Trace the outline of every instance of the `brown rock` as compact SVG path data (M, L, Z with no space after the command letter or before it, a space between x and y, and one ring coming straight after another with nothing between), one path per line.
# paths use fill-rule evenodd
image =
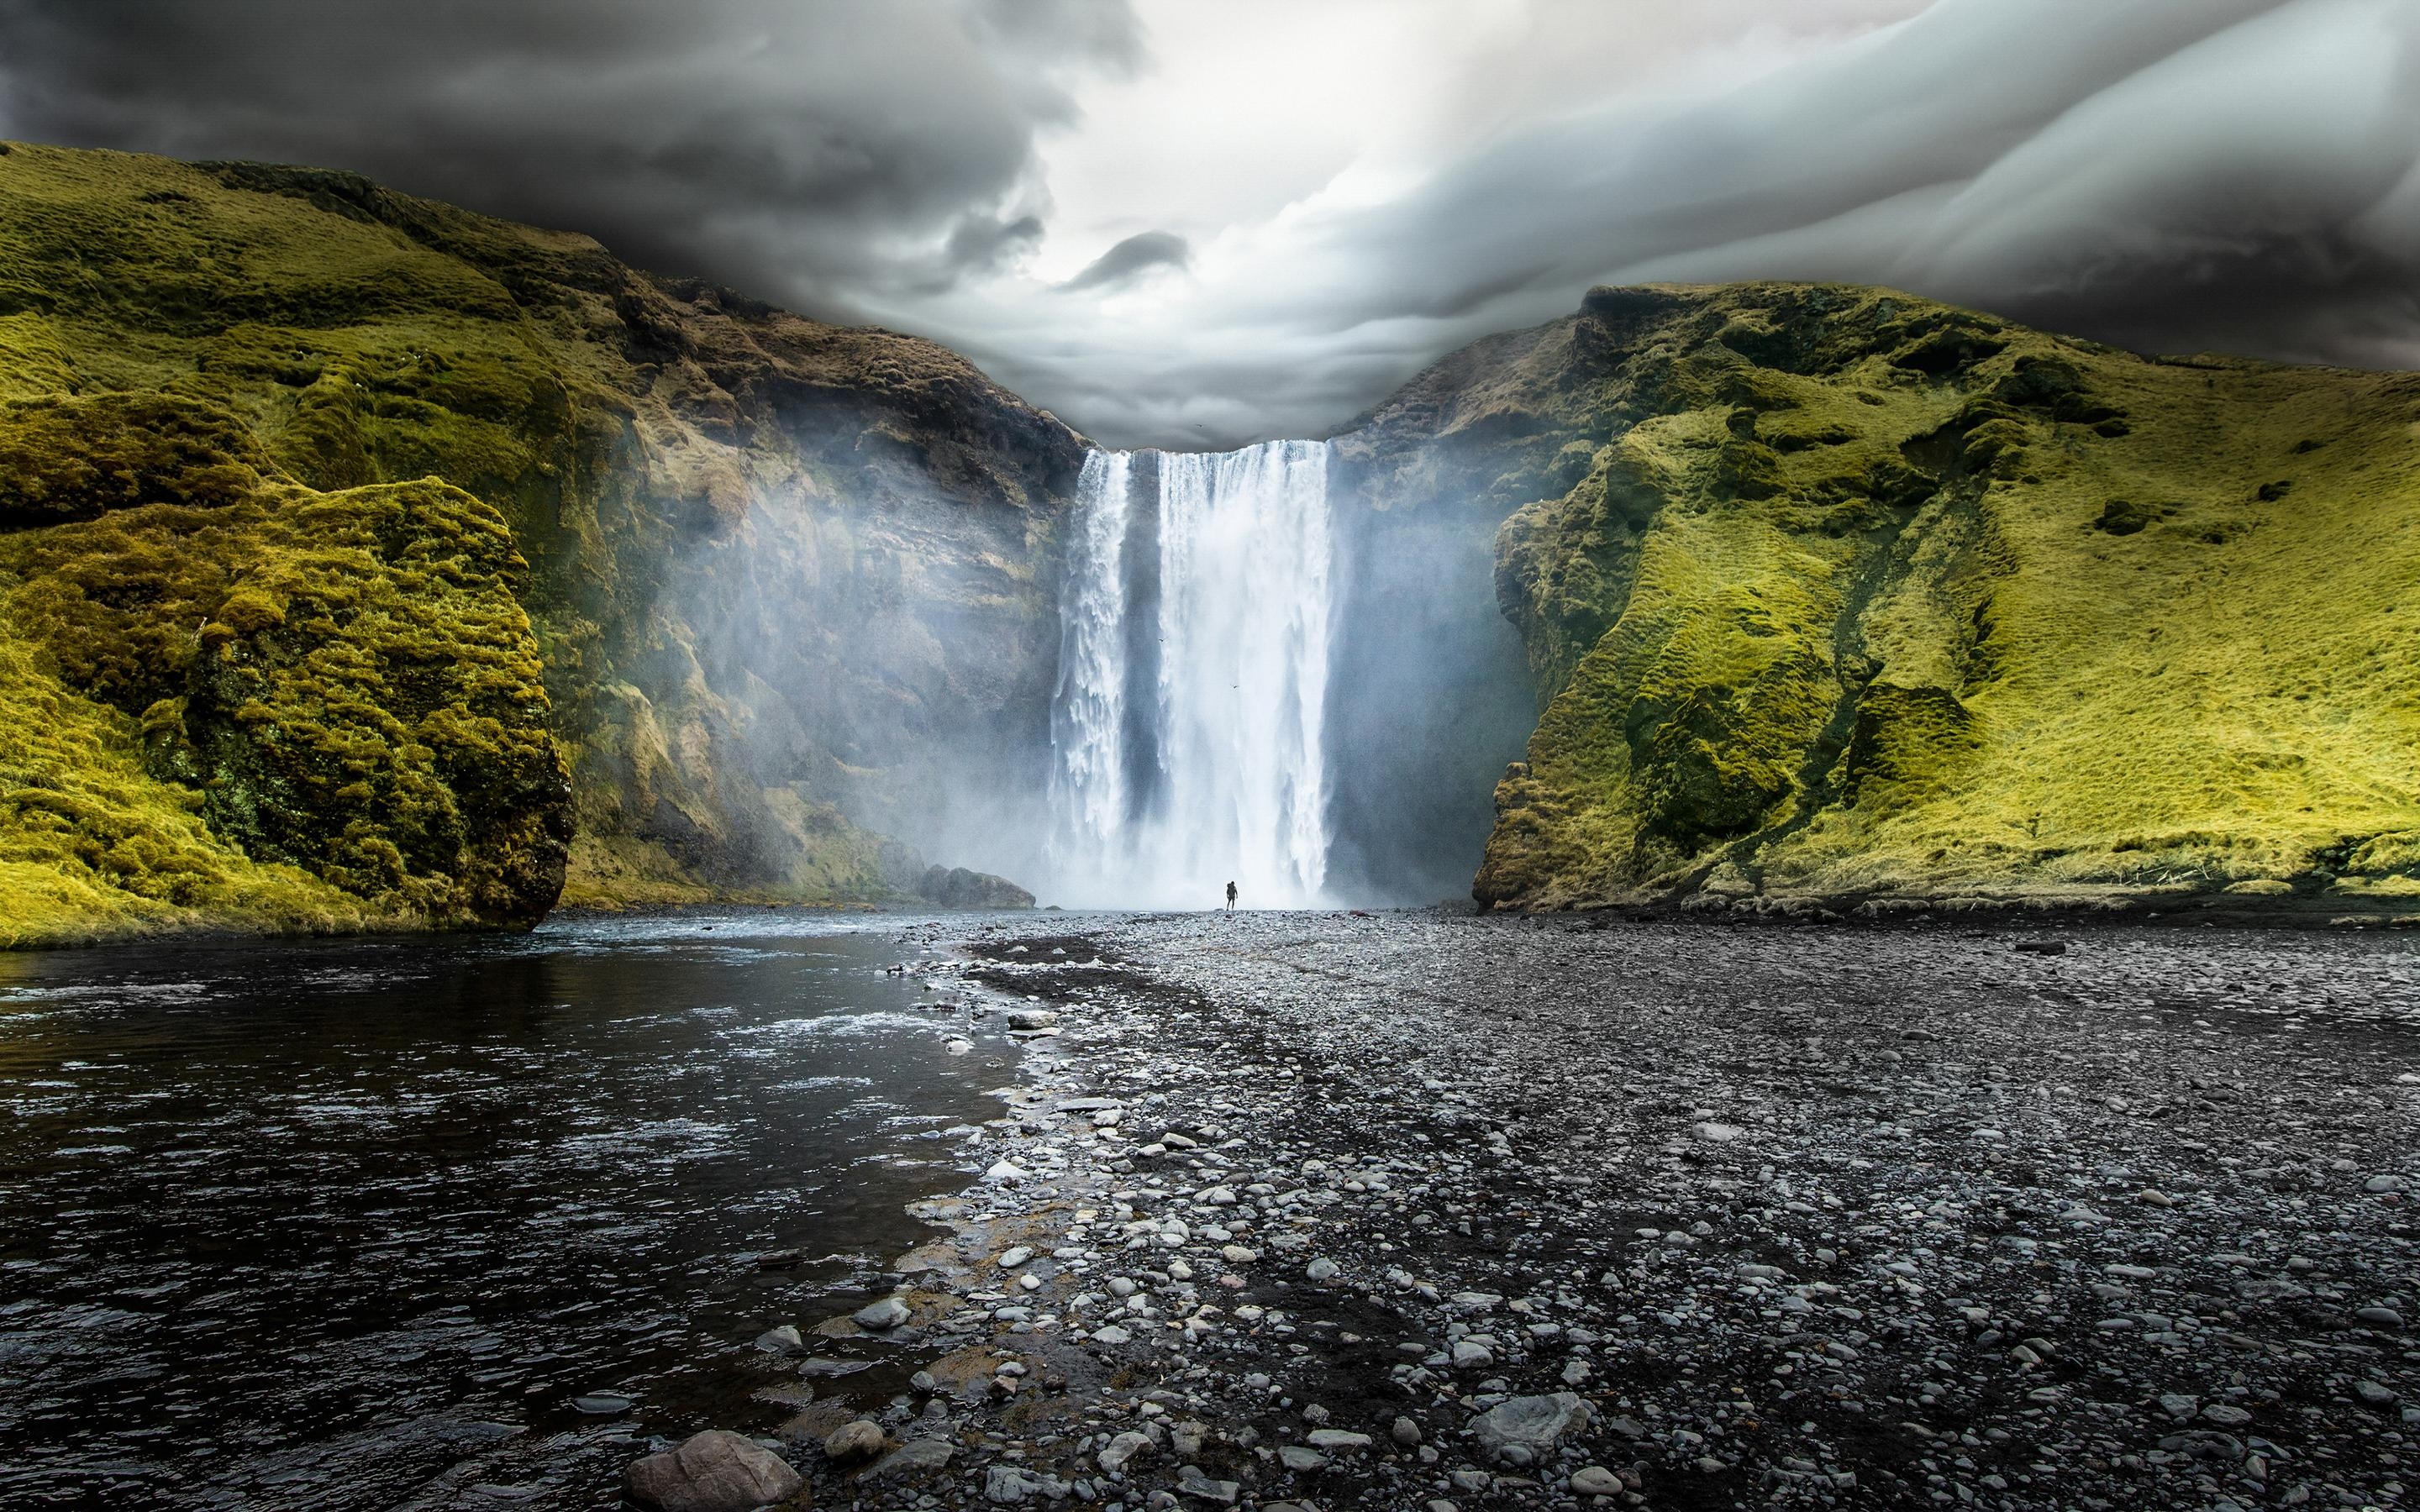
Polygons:
M871 1420L860 1418L844 1425L832 1432L824 1442L825 1454L834 1462L844 1464L873 1458L884 1448L885 1439L882 1428Z
M707 1429L690 1438L673 1449L634 1460L626 1472L626 1491L633 1502L655 1512L747 1512L784 1501L802 1489L804 1479L782 1459L737 1432Z

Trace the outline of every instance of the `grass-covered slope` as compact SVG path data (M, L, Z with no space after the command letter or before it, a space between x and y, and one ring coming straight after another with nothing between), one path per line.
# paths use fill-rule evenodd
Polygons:
M622 266L586 238L502 224L334 173L8 145L0 148L0 939L70 938L147 922L287 926L527 921L565 892L581 902L884 897L914 865L846 817L913 804L915 743L1019 717L1046 678L1047 595L1033 566L1058 473L1071 473L1080 443L939 347L882 332L837 330ZM992 653L944 668L932 625L945 619Z
M1354 444L1376 459L1377 485L1498 514L1498 599L1523 633L1546 706L1524 762L1507 774L1476 895L1499 906L1560 907L1702 893L1767 902L1979 899L2084 900L2179 889L2380 901L2420 888L2420 377L2285 367L2223 359L2149 360L1887 291L1807 285L1597 290L1577 317L1457 353L1380 410Z

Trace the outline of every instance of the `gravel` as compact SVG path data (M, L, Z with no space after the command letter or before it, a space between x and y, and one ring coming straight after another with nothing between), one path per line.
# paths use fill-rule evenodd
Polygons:
M1610 918L1482 918L1440 912L1033 919L986 925L961 946L923 933L939 1030L1010 1012L1032 1039L1004 1116L967 1136L968 1195L917 1206L948 1237L915 1253L915 1381L884 1402L814 1403L781 1439L820 1505L1295 1508L1925 1505L2034 1508L2394 1506L2410 1494L2420 1347L2404 1327L2420 1297L2406 1174L2420 1165L2420 956L2406 934L2144 927L1781 927ZM866 1487L815 1445L862 1409L897 1441L951 1446ZM897 1361L892 1335L830 1345Z

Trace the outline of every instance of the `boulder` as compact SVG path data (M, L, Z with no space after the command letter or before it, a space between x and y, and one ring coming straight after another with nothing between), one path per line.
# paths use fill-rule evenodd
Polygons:
M1103 1472L1112 1475L1122 1473L1138 1456L1148 1455L1155 1445L1147 1435L1133 1430L1118 1434L1097 1453L1096 1461Z
M1473 1418L1469 1428L1486 1450L1497 1457L1528 1463L1549 1458L1567 1434L1586 1426L1591 1412L1587 1401L1572 1392L1559 1392L1549 1396L1511 1397Z
M945 868L938 865L928 868L914 888L920 897L941 907L953 909L1031 909L1036 901L1032 894L1007 879L961 868Z
M756 1348L772 1353L794 1354L805 1352L804 1340L795 1325L784 1324L767 1331L757 1336L754 1342Z
M805 1483L800 1475L781 1458L739 1433L718 1429L697 1433L673 1449L636 1459L626 1469L625 1490L630 1500L650 1512L748 1512L781 1502L796 1494Z
M879 1332L892 1330L908 1322L912 1315L908 1304L896 1296L879 1300L858 1310L854 1315L854 1320L861 1328Z
M1594 1496L1613 1496L1624 1489L1621 1478L1602 1466L1590 1465L1575 1472L1570 1477L1569 1488L1575 1494Z
M824 1449L828 1458L835 1463L845 1464L871 1458L881 1452L885 1442L884 1432L879 1425L868 1419L860 1418L843 1425L829 1435L824 1442Z
M1018 1504L1030 1500L1040 1488L1015 1466L994 1465L987 1471L984 1493L986 1500L996 1504Z
M908 1478L945 1469L954 1456L954 1446L944 1439L923 1438L910 1441L861 1473L859 1480L868 1482Z

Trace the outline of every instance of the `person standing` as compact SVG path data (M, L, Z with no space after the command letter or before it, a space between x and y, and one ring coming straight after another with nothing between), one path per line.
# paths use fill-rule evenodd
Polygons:
M1225 890L1226 903L1226 911L1231 914L1235 911L1238 896L1237 885L1232 880L1227 883Z

